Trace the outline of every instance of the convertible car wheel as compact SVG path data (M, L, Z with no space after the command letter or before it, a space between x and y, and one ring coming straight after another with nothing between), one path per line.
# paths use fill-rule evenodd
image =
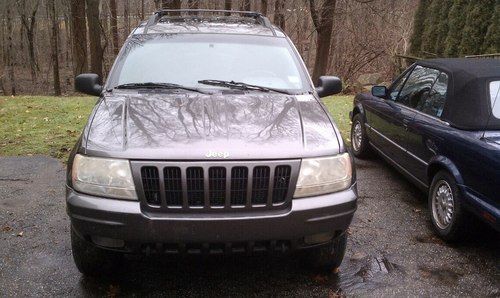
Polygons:
M429 196L428 200L431 219L434 229L439 236L445 240L451 242L462 239L467 234L469 226L468 222L471 217L463 208L462 197L454 177L445 171L439 171L434 177L429 192Z
M361 114L356 114L353 118L352 122L351 133L351 145L352 151L355 156L359 158L365 158L369 156L369 145L368 140L366 136L366 132L365 128L364 121Z

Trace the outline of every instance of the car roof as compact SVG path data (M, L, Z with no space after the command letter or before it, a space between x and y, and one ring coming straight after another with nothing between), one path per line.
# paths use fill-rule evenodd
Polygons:
M428 67L440 69L450 73L461 72L467 73L471 77L479 78L494 77L498 77L500 70L500 59L488 58L442 58L438 59L430 59L417 61L416 64Z
M268 18L257 12L243 11L183 9L181 10L161 10L154 13L149 20L140 24L132 33L132 35L143 34L184 34L189 33L195 34L199 33L212 34L234 34L282 37L286 36L281 29L271 24Z
M492 118L492 105L490 95L489 86L490 82L500 80L500 60L492 58L445 58L441 59L421 60L416 62L417 65L433 68L443 71L449 75L448 84L447 96L443 113L441 118L457 128L468 130L496 130L500 129L500 119Z

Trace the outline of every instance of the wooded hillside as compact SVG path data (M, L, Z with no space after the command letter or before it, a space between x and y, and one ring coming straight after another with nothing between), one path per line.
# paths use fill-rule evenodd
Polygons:
M455 56L467 54L498 52L499 0L332 0L116 0L1 0L0 8L0 94L65 94L73 92L73 79L76 74L90 72L101 74L105 78L123 42L132 30L159 8L196 8L250 10L263 12L290 36L307 65L314 79L323 74L339 75L348 87L356 82L360 75L375 73L378 80L388 81L406 65L406 61L396 58L398 54L411 54L419 56ZM413 29L414 15L416 21Z

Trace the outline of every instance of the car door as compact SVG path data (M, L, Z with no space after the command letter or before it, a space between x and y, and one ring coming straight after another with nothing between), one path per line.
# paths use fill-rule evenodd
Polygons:
M441 131L449 129L449 125L440 119L444 106L446 100L448 84L448 76L445 72L440 72L429 93L421 97L415 108L418 111L415 117L408 127L407 141L408 161L408 167L412 169L412 174L421 181L428 184L427 177L427 169L428 163L433 156L436 155L437 145L441 138Z
M399 144L402 148L399 148L401 152L396 158L399 164L408 170L414 176L415 166L419 160L415 158L414 149L409 147L415 145L413 133L409 131L409 125L416 118L419 107L425 103L441 71L438 70L417 65L408 78L394 103L402 110L397 115L401 124L397 129Z
M396 100L406 81L410 75L413 68L413 66L400 76L389 88L387 98L375 98L374 100L370 100L364 107L366 112L367 120L369 129L367 131L370 140L377 149L390 158L395 160L399 154L400 148L399 142L403 141L399 139L400 131L403 124L402 119L405 118L401 115L402 109L395 104Z

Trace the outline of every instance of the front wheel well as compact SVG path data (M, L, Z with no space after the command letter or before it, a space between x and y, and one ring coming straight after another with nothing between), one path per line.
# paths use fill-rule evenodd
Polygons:
M443 170L449 173L449 170L441 164L436 163L432 164L428 167L427 173L429 188L431 183L434 177L439 171Z
M356 106L355 108L354 106L352 117L353 117L358 114L360 113L360 109Z

